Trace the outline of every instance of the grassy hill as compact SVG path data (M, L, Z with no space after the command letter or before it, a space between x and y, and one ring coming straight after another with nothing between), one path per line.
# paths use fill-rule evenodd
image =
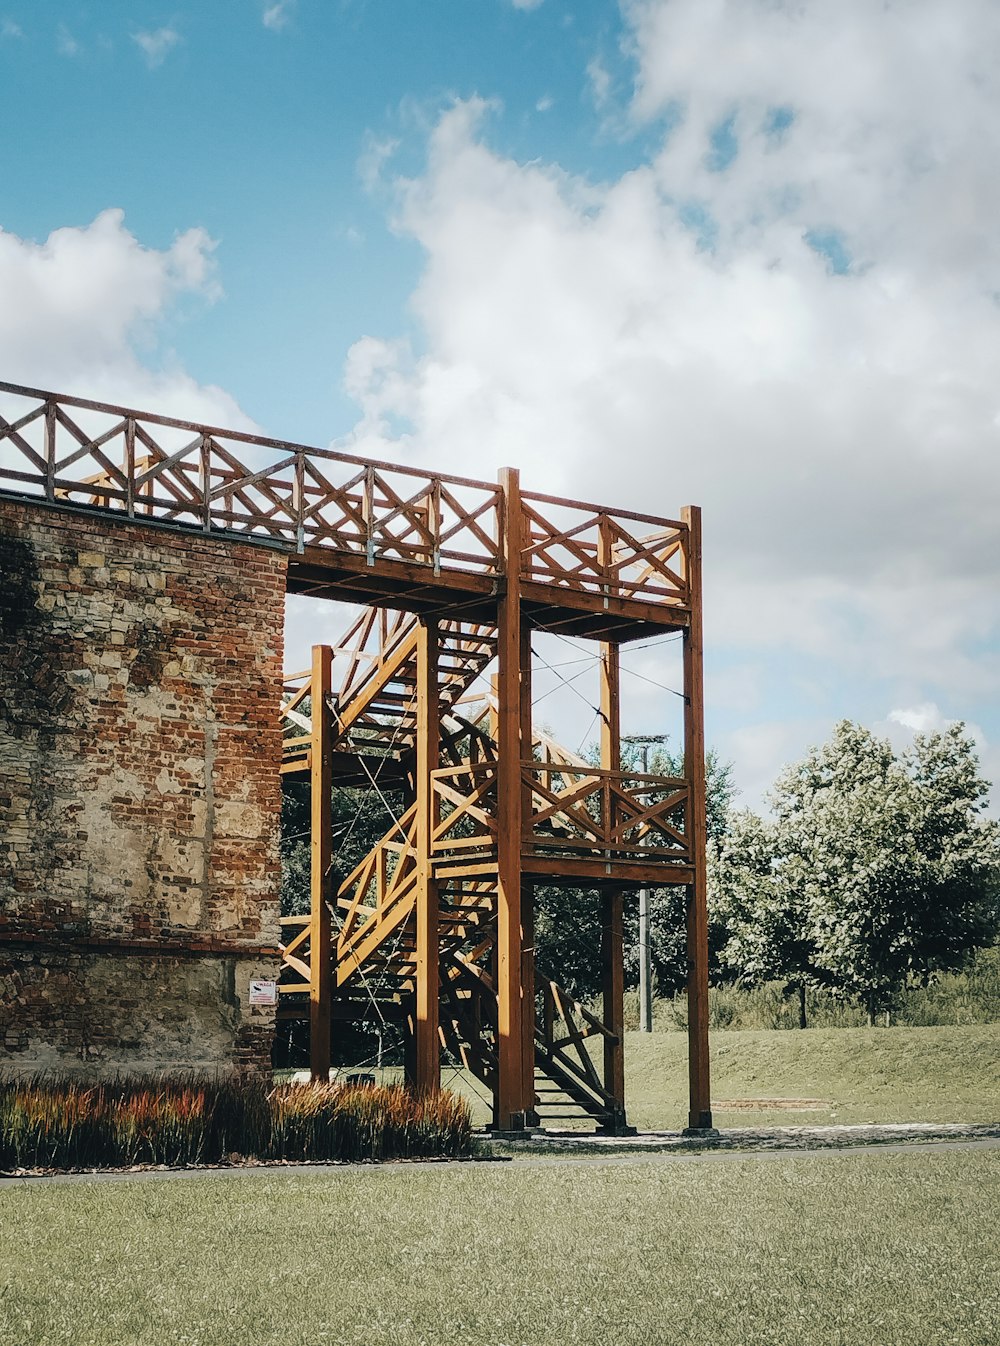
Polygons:
M719 1127L922 1122L1000 1123L1000 1023L961 1026L732 1031L714 1031L711 1035L714 1120ZM677 1130L687 1122L687 1039L683 1031L626 1034L626 1083L629 1120L643 1130ZM470 1098L476 1125L490 1120L480 1083L445 1069L442 1082Z
M802 1031L718 1031L711 1035L715 1122L720 1126L886 1122L1000 1122L1000 1023L970 1026L818 1029ZM683 1033L628 1034L626 1048L627 1089L630 1120L643 1129L675 1128L686 1116L686 1039ZM814 1101L812 1106L795 1108L766 1106L766 1100Z

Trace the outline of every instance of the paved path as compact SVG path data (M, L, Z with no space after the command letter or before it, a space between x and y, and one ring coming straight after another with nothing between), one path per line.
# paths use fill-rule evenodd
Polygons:
M482 1143L483 1157L490 1168L501 1162L517 1169L523 1166L614 1165L819 1157L833 1153L856 1155L926 1151L986 1150L1000 1148L1000 1125L912 1124L885 1126L798 1127L729 1129L710 1139L684 1137L678 1132L645 1133L634 1137L608 1137L569 1133L547 1133L513 1144ZM474 1161L415 1161L380 1165L332 1164L265 1164L192 1169L138 1169L125 1171L0 1176L0 1190L52 1184L258 1177L357 1177L359 1171L370 1172L392 1168L428 1168L456 1172L467 1171Z
M818 1151L899 1144L907 1146L946 1142L976 1142L1000 1137L1000 1125L911 1123L905 1124L832 1125L728 1128L705 1137L686 1135L678 1131L647 1132L628 1137L614 1137L564 1131L550 1131L533 1134L530 1139L494 1146L502 1154L515 1154L521 1144L532 1153L592 1155L602 1153L622 1154L732 1152L750 1155L765 1152Z

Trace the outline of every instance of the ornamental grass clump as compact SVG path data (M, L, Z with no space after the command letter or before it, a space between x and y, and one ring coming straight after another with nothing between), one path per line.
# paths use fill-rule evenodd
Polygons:
M281 1085L270 1088L262 1080L123 1077L92 1084L69 1078L41 1076L22 1080L0 1079L0 1169L129 1167L142 1164L180 1166L224 1162L235 1157L296 1161L352 1161L426 1157L459 1157L471 1149L471 1119L467 1103L448 1093L418 1097L402 1086L382 1088L331 1084Z
M280 1085L271 1091L272 1156L292 1160L351 1160L430 1157L457 1157L468 1153L471 1146L471 1118L467 1102L448 1093L419 1097L401 1085L382 1087L329 1084L297 1085Z

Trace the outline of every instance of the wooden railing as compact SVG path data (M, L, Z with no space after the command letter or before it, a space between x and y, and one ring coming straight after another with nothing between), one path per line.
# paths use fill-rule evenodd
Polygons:
M259 436L0 383L0 488L56 502L104 508L141 520L149 519L212 531L245 533L295 547L321 546L364 556L370 564L386 559L418 563L438 572L442 567L491 573L497 570L500 487Z
M584 503L524 492L521 496L527 539L522 555L522 579L606 597L684 606L690 601L685 567L688 530L684 523L621 511L612 511Z
M238 534L295 550L330 549L364 559L370 567L382 562L409 563L437 575L451 570L491 577L503 573L501 534L505 499L497 485L300 445L248 432L220 428L0 382L0 493L104 510L129 519L148 520L211 533ZM524 582L587 595L684 608L688 602L686 555L688 531L684 523L523 492L525 536L519 565Z
M396 928L406 918L413 906L418 875L416 861L416 805L412 805L343 882L338 893L338 900L345 913L337 943L339 958L359 952L359 962L367 952L370 938L378 930L383 936Z
M522 837L525 855L569 855L613 861L652 862L665 860L687 862L691 851L685 829L689 785L684 779L611 772L584 765L536 761L521 764L524 798L531 801L523 819ZM434 804L433 851L437 859L491 853L497 837L496 807L497 767L490 761L441 769L433 773Z
M496 844L497 826L497 765L492 760L435 770L432 774L433 803L432 852L435 857L456 856L467 857L478 852L488 851Z
M617 1042L614 1032L553 979L543 979L538 987L542 998L542 1019L535 1026L536 1053L540 1053L545 1064L558 1066L570 1077L567 1082L589 1095L590 1101L604 1107L613 1106L615 1101L598 1072L586 1043L587 1039L597 1037ZM576 1101L583 1101L578 1095Z
M526 797L530 793L531 807L522 824L525 852L537 854L573 854L616 860L648 861L659 860L687 861L690 857L690 846L685 833L685 816L689 787L684 779L618 773L591 767L568 766L562 763L522 763L522 776Z
M282 958L281 977L279 991L283 993L308 993L311 985L310 949L311 919L308 914L280 918L281 940L279 946Z

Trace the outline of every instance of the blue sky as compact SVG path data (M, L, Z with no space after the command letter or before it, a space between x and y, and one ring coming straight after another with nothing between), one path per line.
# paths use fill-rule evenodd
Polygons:
M251 422L275 435L487 477L510 462L536 487L671 515L687 502L705 506L709 737L735 764L746 802L756 804L776 771L848 715L904 743L911 732L961 718L975 726L989 774L1000 778L1000 579L998 446L1000 127L1000 11L988 0L777 4L767 0L635 0L515 4L510 0L216 0L202 4L0 0L0 377L219 420ZM676 730L673 654L667 649L635 652L627 731ZM576 693L546 697L546 717L576 747L589 722L585 674ZM293 611L290 636L300 646L317 628L301 607Z
M621 26L614 7L594 2L523 10L495 0L436 0L428 23L428 5L411 1L301 0L282 6L245 0L169 5L113 0L84 4L34 1L0 6L8 36L0 41L3 123L18 130L1 144L3 228L39 242L59 226L87 224L111 204L124 209L127 227L148 247L166 248L177 233L201 225L216 242L220 301L183 306L158 328L157 338L203 380L225 386L252 416L284 435L318 443L349 431L357 411L341 391L341 371L349 346L364 332L418 335L405 307L422 265L418 246L393 231L387 194L365 188L366 165L391 143L393 172L420 173L429 125L456 99L482 92L504 104L493 125L498 147L524 160L544 154L588 175L619 171L636 151L603 128L585 69L597 51L616 55Z

